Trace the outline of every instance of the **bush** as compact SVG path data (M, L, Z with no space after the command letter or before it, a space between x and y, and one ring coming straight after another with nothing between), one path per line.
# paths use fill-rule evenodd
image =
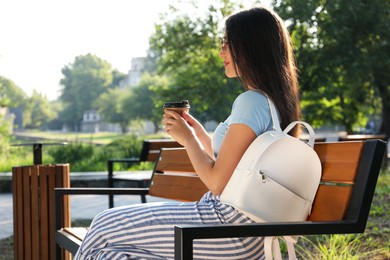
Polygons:
M52 157L55 163L67 163L74 164L82 161L86 159L86 158L90 158L94 153L94 147L92 144L74 143L70 143L70 144L63 146L57 147L57 146L52 148L48 150L48 154Z
M142 140L141 140L135 136L125 136L105 146L96 146L92 144L75 143L71 143L65 146L57 147L53 147L48 150L48 155L53 158L54 163L69 163L72 171L76 171L80 172L87 171L107 171L107 160L111 158L138 158L142 144ZM125 169L129 166L125 164L116 164L116 169ZM145 167L148 168L149 164Z
M142 140L141 140L135 136L131 135L129 135L115 140L109 144L105 146L102 152L102 156L108 159L109 158L130 158L134 157L138 158L142 147Z

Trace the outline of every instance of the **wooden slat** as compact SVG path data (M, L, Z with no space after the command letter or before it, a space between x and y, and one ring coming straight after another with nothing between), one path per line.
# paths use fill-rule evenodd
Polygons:
M149 146L149 151L147 157L147 161L154 162L158 159L161 147L162 148L167 148L182 147L177 141L168 139L157 139L153 140L154 139L145 141L148 142Z
M52 165L53 171L55 173L56 179L56 187L63 187L68 188L70 187L70 183L69 164L58 164L56 165ZM62 200L63 206L62 204L63 210L63 221L60 225L64 227L68 227L71 225L70 208L70 200L69 196L64 196ZM63 251L62 254L62 258L63 260L72 259L71 255L67 252ZM53 232L53 237L54 235L54 228L49 231ZM53 206L52 212L54 215L54 208ZM54 254L54 249L53 252Z
M199 177L195 176L182 175L170 174L160 174L156 173L153 178L153 182L150 188L149 195L154 196L170 199L173 199L183 201L198 201L208 190Z
M55 221L54 216L55 218L54 206L55 200L54 191L56 184L56 180L55 171L54 167L47 167L48 173L48 183L47 187L48 189L48 201L49 209L48 207L49 222L48 220L49 226L49 251L50 259L54 259L55 257L55 249L54 251L55 245L54 231L55 227Z
M66 227L68 228L63 228L63 230L70 234L79 240L82 241L86 235L88 231L88 228L82 227Z
M39 170L37 166L33 166L35 167L31 167L31 204L30 202L31 208L31 224L32 248L32 252L31 259L40 259L41 243L40 234L43 227L40 223L39 200L40 200L39 195L39 178L40 178L39 174Z
M322 183L319 187L313 205L312 212L308 219L312 221L318 221L341 220L344 218L350 199L357 172L362 151L364 144L363 142L339 142L335 143L315 143L315 149L322 163ZM347 183L351 186L345 186ZM340 184L344 186L336 186Z
M340 220L344 219L345 214L349 203L352 192L353 187L341 186L336 186L320 185L317 192L313 205L312 211L307 220L314 221L323 221Z
M186 151L185 148L175 148L171 149L167 148L166 149L162 149L159 161L156 165L155 170L155 172L175 171L190 172L195 172L195 171L190 160Z
M374 135L376 134L361 135L355 134L357 135L353 135L341 136L339 137L339 141L359 141L370 140L379 139L385 141L386 141L386 135L382 134Z
M49 226L49 217L48 210L49 206L48 191L48 171L47 167L41 167L40 170L40 205L41 223L42 227L41 232L41 237L42 243L41 241L42 253L42 259L50 259L49 257L49 253L48 248L50 247L49 242L50 235L48 234L50 233Z
M13 190L14 204L14 245L15 243L14 250L14 259L23 259L24 246L23 241L24 241L23 224L23 171L22 167L13 167L13 181L15 189Z
M182 147L177 141L170 139L151 139L145 141L149 142L149 149L152 150L160 150L160 148L167 148Z
M18 204L17 195L17 169L18 168L14 167L12 169L12 182L13 200L13 223L14 223L13 227L13 231L14 237L13 235L14 247L14 259L18 259L17 256L16 252L15 247L17 244L18 231L17 218L17 209L16 205Z
M23 233L24 231L23 238L24 238L23 244L24 248L22 248L24 257L23 259L29 259L32 254L31 235L31 221L30 192L30 173L31 169L28 167L23 167L22 173L23 183Z
M362 149L364 144L363 142L348 142L342 143L316 143L314 148L320 158L322 166L322 181L329 182L338 182L353 183L356 177L357 169L359 162L361 154Z
M61 171L62 183L57 187L62 187L69 188L70 186L70 169L69 164L66 164L62 165L57 165L57 171L59 170ZM64 196L63 202L64 204L63 208L64 210L64 223L62 224L64 227L69 226L71 225L70 206L70 200L69 196Z
M160 150L152 150L154 151L149 151L148 155L147 156L147 161L150 162L154 162L158 159L159 151Z
M161 151L159 160L156 164L154 171L153 180L150 188L149 195L170 199L185 201L198 201L208 190L198 176L197 176L185 149L183 148L163 148Z

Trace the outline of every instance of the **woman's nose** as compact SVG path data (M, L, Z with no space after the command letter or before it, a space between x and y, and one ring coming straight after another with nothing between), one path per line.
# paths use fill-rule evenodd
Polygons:
M222 48L221 47L219 54L220 57L223 58L225 57L225 50Z

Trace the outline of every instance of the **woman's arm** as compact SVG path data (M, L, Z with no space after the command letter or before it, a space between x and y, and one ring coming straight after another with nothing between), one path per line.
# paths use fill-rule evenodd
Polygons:
M251 128L243 124L234 124L229 127L219 152L217 159L211 158L196 135L194 129L189 126L181 116L170 112L166 112L170 117L164 119L165 129L171 136L185 147L191 161L198 175L212 193L215 195L221 194L243 154L256 137L256 135Z
M204 128L203 125L198 122L194 117L189 114L183 111L182 116L186 121L194 130L196 135L207 153L211 158L215 159L215 158L211 143L211 138L210 136Z

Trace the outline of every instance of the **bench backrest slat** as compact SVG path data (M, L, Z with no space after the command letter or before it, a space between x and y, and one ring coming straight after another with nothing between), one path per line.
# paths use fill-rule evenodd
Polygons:
M312 208L312 212L308 218L308 220L313 221L323 221L340 220L344 219L345 214L352 194L353 187L337 186L330 186L321 184L318 189Z
M155 162L157 159L159 155L160 151L161 148L165 148L182 147L177 141L170 139L152 139L148 140L144 140L140 155L140 161L142 161Z
M150 185L149 195L163 198L176 200L183 201L198 201L208 190L200 178L195 175L184 174L166 173L155 173L153 179L151 187Z
M158 173L171 172L179 171L180 172L186 172L190 173L195 174L195 171L193 167L185 149L186 148L163 148L160 155L159 161L156 165L154 171Z
M338 142L334 143L316 143L314 147L321 161L322 167L322 173L321 182L314 201L311 215L309 216L308 220L313 221L319 221L342 220L346 213L351 196L359 165L361 155L364 144L363 142Z
M159 159L155 166L154 172L150 186L149 195L170 199L185 201L195 201L200 199L204 193L208 190L198 176L197 176L185 149L186 148L162 148L160 154Z
M359 165L359 161L361 156L361 152L364 145L364 142L337 142L335 143L316 143L314 148L319 157L321 161L322 167L322 176L321 180L325 182L348 183L354 183Z

